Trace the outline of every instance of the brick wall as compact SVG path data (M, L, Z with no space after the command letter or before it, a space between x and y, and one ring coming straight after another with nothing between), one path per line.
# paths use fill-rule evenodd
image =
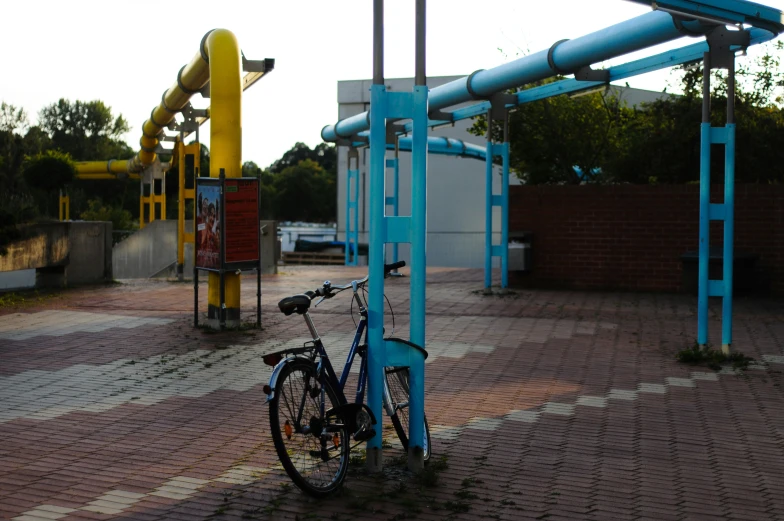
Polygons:
M697 185L645 186L624 185L620 186L512 186L510 194L509 231L533 231L533 267L529 274L512 273L509 279L513 285L582 288L606 288L651 291L682 291L681 254L698 249L699 189ZM737 185L736 190L735 240L737 252L745 251L759 255L757 266L761 283L777 294L784 294L784 185ZM722 245L723 223L712 223L711 228L711 246ZM720 202L721 186L715 186L711 202Z

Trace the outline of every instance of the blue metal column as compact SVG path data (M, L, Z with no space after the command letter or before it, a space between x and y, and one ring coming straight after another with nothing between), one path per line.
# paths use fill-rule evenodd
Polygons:
M734 188L736 127L735 122L735 53L733 46L744 48L750 44L750 31L730 31L720 25L707 36L710 51L704 55L703 95L703 113L701 155L699 292L698 303L698 344L704 347L708 341L708 297L722 297L722 352L729 354L732 341L733 279L734 257ZM725 127L710 127L710 71L715 68L724 68L728 70L727 91L727 117ZM710 148L712 144L722 144L725 148L725 177L723 203L710 204ZM723 221L723 275L721 280L709 280L709 266L710 252L709 243L710 221Z
M724 292L723 301L722 334L722 351L728 355L732 341L733 280L734 264L734 209L735 195L734 191L735 177L735 144L736 130L734 106L735 90L735 58L733 53L730 58L731 65L728 69L727 92L727 117L725 151L724 218L724 244L723 267Z
M386 196L385 202L387 207L391 206L391 212L387 215L394 216L399 216L399 166L398 149L396 143L395 150L395 157L392 159L386 159L386 168L392 171L392 196ZM398 243L394 242L392 245L392 256L391 263L394 263L398 261Z
M502 168L501 210L501 243L500 247L501 253L501 288L508 288L508 256L509 232L508 228L509 216L509 152L508 129L508 117L504 127L504 142L501 146Z
M703 91L703 105L701 129L700 168L700 187L699 206L700 210L699 223L699 254L698 277L698 345L704 347L708 341L709 258L710 204L710 170L711 162L710 85L710 53L705 53L704 58Z
M492 215L493 199L492 176L493 156L492 129L492 118L491 111L487 112L487 139L485 165L485 282L485 288L488 289L492 286L492 236L493 226Z
M350 266L358 266L358 210L359 188L359 159L358 152L355 148L351 147L348 153L348 161L346 191L346 233L345 256L345 265ZM356 169L351 169L351 163L354 158Z
M377 419L383 418L382 401L385 356L383 340L384 294L385 202L385 138L386 88L384 84L373 84L371 88L371 104L370 111L372 120L370 130L369 207L370 211L369 220L368 262L369 269L368 306L369 311L368 328L368 405ZM378 428L374 437L367 442L367 467L369 471L380 471L382 467L382 429Z
M410 341L425 348L426 252L427 222L427 179L428 89L426 85L415 85L413 92L412 179L411 255L410 310ZM409 433L408 466L413 470L422 468L424 464L423 456L424 426L424 359L410 366L409 399Z
M369 276L368 293L368 368L367 379L368 387L367 404L378 421L383 418L382 401L384 378L385 355L383 337L384 296L385 192L385 171L387 96L383 73L383 20L384 0L373 0L373 83L370 90L370 123L369 212L368 271ZM379 424L375 436L367 441L366 466L369 472L379 472L383 467L382 449L382 429Z

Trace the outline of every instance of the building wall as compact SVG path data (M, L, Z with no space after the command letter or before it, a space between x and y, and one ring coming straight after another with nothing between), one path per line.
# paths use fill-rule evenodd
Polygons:
M510 198L510 231L533 231L533 268L529 274L513 273L509 279L516 285L580 288L607 288L650 291L683 291L681 254L698 249L699 189L696 185L648 186L512 186ZM737 185L736 190L735 251L758 254L757 267L759 286L770 288L774 294L784 294L784 185ZM711 246L722 245L723 224L714 222L711 226ZM722 202L721 186L713 186L712 202Z

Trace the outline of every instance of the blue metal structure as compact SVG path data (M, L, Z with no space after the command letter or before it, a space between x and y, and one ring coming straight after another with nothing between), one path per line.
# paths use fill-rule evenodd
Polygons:
M359 254L358 246L358 214L359 210L358 206L359 196L359 160L356 148L350 148L348 156L348 163L346 187L346 230L345 253L345 265L350 266L357 266ZM352 158L354 161L355 169L351 168Z
M398 148L395 146L395 157L391 159L386 159L386 166L392 173L392 196L386 196L386 206L391 207L390 216L399 216L399 161ZM392 243L392 254L391 263L396 263L399 259L399 247L398 243Z
M412 93L387 93L383 79L383 0L374 0L374 70L370 110L322 128L321 136L327 142L360 142L359 133L370 130L370 224L369 259L370 292L369 307L369 379L368 402L375 415L380 416L383 365L398 356L383 352L383 256L385 243L412 242L411 309L411 342L424 347L425 315L425 271L427 135L428 127L444 122L444 108L474 100L488 100L504 91L557 75L575 74L575 79L518 92L516 101L503 103L507 108L523 102L596 87L621 78L682 63L698 61L705 50L705 43L694 45L602 71L591 70L591 65L614 57L687 36L715 35L726 23L751 25L751 31L732 31L749 39L740 43L734 37L710 42L710 54L705 54L707 79L712 66L723 66L733 73L735 49L768 40L784 31L784 16L781 11L742 0L634 0L654 7L655 11L576 39L556 42L548 49L440 86L428 92L424 79L424 0L417 0L417 61L415 86ZM735 127L730 95L727 126L715 128L710 127L709 110L710 96L707 90L706 102L708 116L703 115L702 132L700 215L700 256L698 310L698 342L707 343L707 303L709 295L723 297L723 345L728 350L731 342ZM404 129L412 132L412 217L385 216L385 189L384 176L386 143L385 126L388 120L411 119ZM416 469L416 441L421 439L423 429L424 383L424 362L417 360L411 364L409 466ZM724 224L724 277L722 281L708 281L709 220L722 220ZM716 143L725 144L725 196L722 204L710 204L710 145ZM368 467L373 469L381 468L380 434L368 442ZM451 112L447 122L489 110L483 103ZM493 155L507 153L489 140L485 152L486 172L492 172L491 164ZM486 195L489 223L493 204L497 202L505 213L504 193L497 200L489 188ZM711 62L715 55L732 56L732 64ZM494 250L491 243L488 248L491 258Z

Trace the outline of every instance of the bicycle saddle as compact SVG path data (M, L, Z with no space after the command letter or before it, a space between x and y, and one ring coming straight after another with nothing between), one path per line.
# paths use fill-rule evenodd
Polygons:
M295 312L299 314L304 314L308 310L311 303L311 299L308 295L300 294L287 297L279 301L278 305L281 311L284 315L288 316Z

